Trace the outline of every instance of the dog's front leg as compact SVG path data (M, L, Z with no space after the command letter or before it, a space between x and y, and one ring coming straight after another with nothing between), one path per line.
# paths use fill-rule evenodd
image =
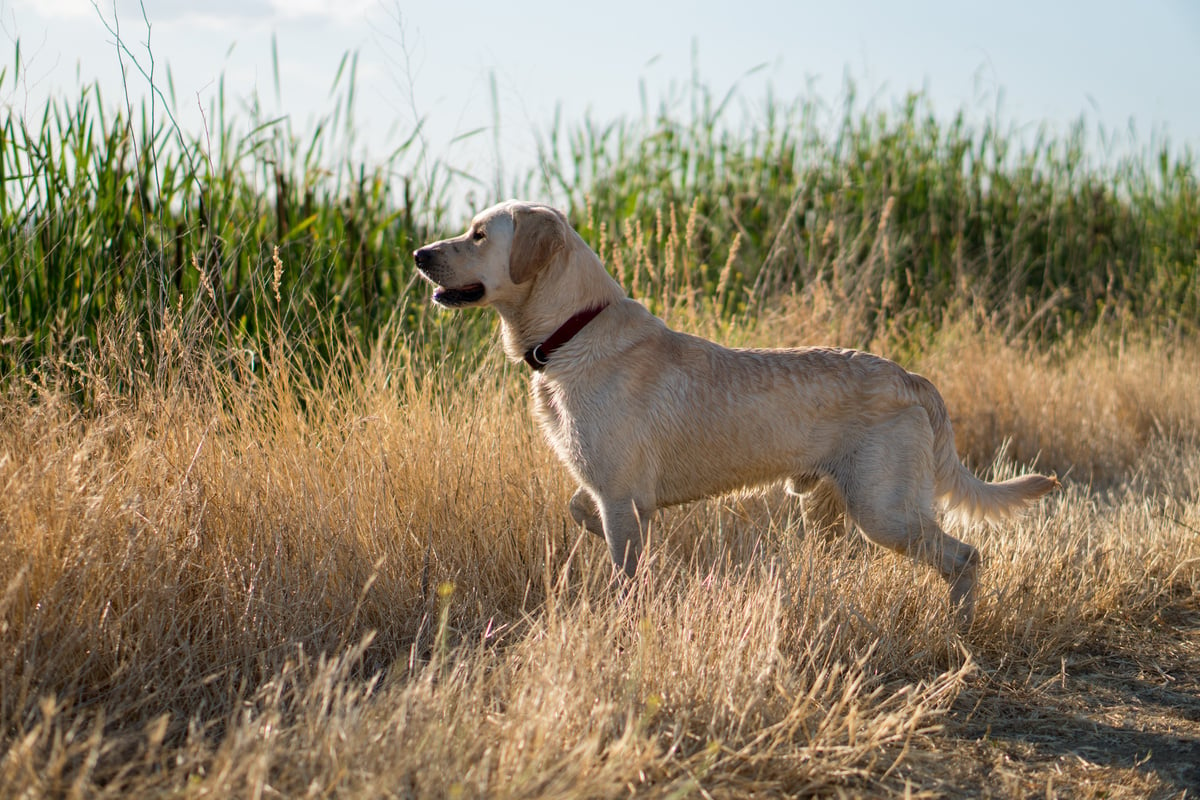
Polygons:
M591 494L581 486L570 499L569 508L571 515L576 524L581 524L591 533L598 536L605 537L603 523L597 510L596 503Z
M633 577L636 571L638 561L653 508L648 506L639 507L633 498L625 497L614 499L598 497L604 534L614 566L620 568L626 576Z

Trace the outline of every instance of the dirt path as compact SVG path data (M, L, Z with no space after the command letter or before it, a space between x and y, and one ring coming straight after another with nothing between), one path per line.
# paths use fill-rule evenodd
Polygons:
M1065 660L1057 674L1034 674L1018 679L1007 678L965 693L952 715L947 730L956 762L944 787L928 787L945 794L984 797L1200 797L1200 606L1194 597L1184 605L1160 616L1152 630L1140 631L1135 644L1110 643Z

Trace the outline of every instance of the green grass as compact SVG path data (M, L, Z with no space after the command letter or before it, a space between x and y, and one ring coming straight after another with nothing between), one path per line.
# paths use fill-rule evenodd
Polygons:
M697 294L707 297L727 320L754 311L769 299L788 294L826 294L858 309L844 327L862 345L887 337L920 338L960 311L1013 340L1054 341L1100 326L1188 335L1200 317L1200 195L1191 150L1176 154L1166 145L1111 161L1099 161L1082 122L1062 138L1041 131L1030 143L998 118L971 125L964 109L949 119L935 116L927 98L914 94L886 110L859 103L851 86L841 109L829 109L816 98L766 99L748 128L731 119L732 95L717 100L703 85L634 120L557 122L543 139L541 164L511 181L527 195L565 205L580 230L639 296L656 299ZM285 119L264 119L256 102L231 116L223 88L207 115L209 130L184 131L172 126L165 97L123 110L93 87L54 102L34 119L7 113L0 131L0 372L25 377L51 363L80 364L101 351L104 337L119 329L149 367L162 355L152 340L166 319L224 350L259 354L269 333L320 340L313 372L341 343L367 347L386 329L456 337L462 351L488 334L485 322L451 335L424 308L425 289L414 279L409 254L415 245L462 228L448 210L468 177L426 157L416 131L377 164L349 159L355 68L345 60L329 92L333 111L304 136ZM137 370L124 364L129 383Z
M266 333L286 332L322 343L325 355L342 340L371 341L402 309L413 280L406 256L444 215L444 188L393 173L413 142L404 143L386 163L370 167L337 158L345 95L305 141L295 134L286 120L262 120L253 106L244 119L229 119L223 89L206 115L210 130L181 132L147 100L135 113L113 112L94 86L75 99L54 101L35 120L8 113L0 130L0 256L5 266L0 282L0 369L5 374L28 374L52 360L79 363L98 353L107 334L140 335L149 362L161 357L151 335L168 322L226 350L258 351ZM339 77L343 93L353 93L353 71ZM439 180L437 168L424 171Z
M651 231L662 208L691 208L700 219L698 285L714 287L736 236L739 280L754 298L820 285L864 305L865 341L895 320L940 324L947 310L966 305L1012 336L1044 341L1114 320L1152 328L1172 328L1200 313L1200 198L1191 150L1176 158L1168 144L1111 161L1098 160L1083 121L1057 139L1041 128L1030 143L998 117L973 126L962 109L949 120L935 116L928 98L914 93L887 110L861 106L851 85L840 113L809 97L787 103L768 97L756 127L738 131L726 120L729 98L716 102L705 87L696 88L687 112L665 102L655 116L604 126L555 127L544 149L546 190L569 196L576 213L618 232L631 224Z

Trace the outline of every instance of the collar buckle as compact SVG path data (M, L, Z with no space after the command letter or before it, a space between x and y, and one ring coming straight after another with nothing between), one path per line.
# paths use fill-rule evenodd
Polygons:
M542 349L542 344L538 344L526 352L525 359L532 369L539 371L548 364L548 358Z

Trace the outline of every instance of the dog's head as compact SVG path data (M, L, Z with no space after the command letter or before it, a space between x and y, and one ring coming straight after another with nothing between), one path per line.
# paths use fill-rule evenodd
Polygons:
M451 308L490 305L512 299L524 290L529 282L567 247L568 224L560 212L547 206L518 201L508 201L479 212L463 235L426 245L414 252L415 265L424 276L435 285L434 300L441 305Z

